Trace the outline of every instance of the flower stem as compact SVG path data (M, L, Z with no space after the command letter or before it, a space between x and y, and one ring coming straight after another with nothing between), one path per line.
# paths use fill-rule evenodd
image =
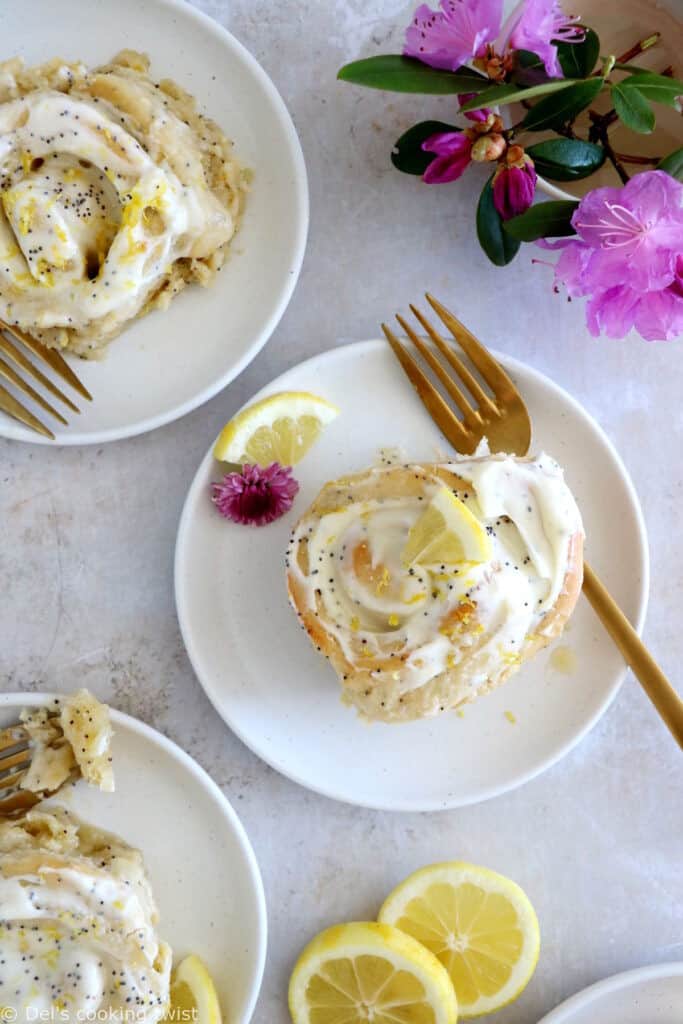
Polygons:
M590 131L591 141L600 141L604 149L607 158L612 164L620 179L622 184L626 184L630 180L630 176L625 169L618 154L614 151L609 141L607 128L608 126L604 119L598 115L594 115L592 111L588 113L592 116L593 124Z
M617 63L623 64L629 62L635 57L643 53L658 43L661 38L661 32L656 32L649 36L640 40L631 48L617 58Z
M655 156L650 157L632 154L627 154L618 152L620 153L615 153L616 157L623 163L638 165L658 165L663 158Z

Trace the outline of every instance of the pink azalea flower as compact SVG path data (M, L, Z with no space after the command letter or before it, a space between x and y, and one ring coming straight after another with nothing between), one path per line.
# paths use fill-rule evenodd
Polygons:
M263 526L277 519L291 508L293 500L299 489L299 485L292 475L291 467L284 467L275 462L266 468L262 468L256 465L244 465L241 473L233 472L226 475L221 482L211 484L211 498L219 513L224 517L241 524L257 526Z
M437 154L436 158L429 164L423 175L423 181L427 183L444 183L453 181L460 177L470 163L472 158L471 154L473 142L468 133L464 132L453 132L437 133L431 136L422 143L422 150Z
M570 296L589 296L586 313L589 330L596 337L603 331L608 337L621 338L633 327L647 340L672 340L683 332L683 185L663 171L650 171L637 175L621 188L601 188L587 193L571 219L578 236L545 245L563 250L555 267L555 279L565 285Z
M502 0L440 0L439 10L433 10L424 3L418 7L406 32L404 55L418 59L433 67L454 71L471 60L489 56L489 50L497 50L502 54L511 49L528 49L539 55L549 75L563 77L554 42L580 42L585 34L576 24L577 18L565 15L560 8L559 0L522 0L501 31L502 13Z
M434 11L425 4L419 6L406 33L404 55L419 59L433 67L454 71L472 58L485 55L487 44L494 41L500 31L502 19L502 0L440 0L440 10Z
M506 48L515 50L524 49L537 54L544 64L548 75L555 77L564 77L557 55L556 42L581 42L585 35L585 30L577 25L578 16L567 16L561 9L559 0L526 0L514 11L503 30Z
M493 179L493 204L503 220L507 220L524 212L531 206L535 191L537 176L533 162L518 146L507 149L506 161L499 164ZM521 151L518 155L517 150Z

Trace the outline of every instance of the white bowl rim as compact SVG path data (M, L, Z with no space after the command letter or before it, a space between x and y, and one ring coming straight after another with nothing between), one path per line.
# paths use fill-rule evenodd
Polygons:
M616 974L593 984L570 997L551 1011L540 1020L538 1024L571 1024L571 1014L588 1006L597 997L628 987L634 983L662 978L683 976L683 961L669 961L645 966Z

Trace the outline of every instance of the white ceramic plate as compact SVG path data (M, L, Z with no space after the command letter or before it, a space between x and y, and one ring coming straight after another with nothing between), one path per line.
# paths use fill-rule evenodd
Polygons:
M114 710L111 717L115 731L112 748L116 785L115 794L104 794L80 782L63 790L54 800L68 807L84 819L120 835L143 853L160 913L160 934L172 946L175 962L192 951L206 961L214 979L227 1022L247 1024L253 1012L260 987L265 962L267 925L263 885L251 845L233 808L202 768L176 745L145 724ZM17 720L20 708L46 704L54 695L15 693L0 695L0 729Z
M503 687L468 707L463 714L402 725L363 725L352 710L341 705L336 677L299 628L284 591L284 557L289 531L325 481L371 465L381 447L400 445L408 459L429 460L447 447L384 342L372 341L333 350L290 370L259 394L288 389L313 391L339 404L342 413L295 471L302 487L291 513L264 529L243 528L219 518L209 499L209 484L221 475L209 452L199 468L184 507L177 543L175 574L177 608L184 640L197 675L219 713L244 742L272 766L307 787L348 802L386 809L431 810L468 804L499 794L533 777L560 758L590 729L611 702L625 674L623 662L583 599L562 641L574 652L576 668L569 676L553 668L545 651ZM564 466L585 518L588 555L637 629L643 625L648 585L648 560L644 525L637 499L623 465L607 438L576 402L546 378L508 357L502 359L528 403L535 428L535 445L546 449ZM518 723L509 722L505 711L512 711Z
M151 75L172 78L198 98L200 109L214 118L234 141L236 155L254 171L254 183L240 231L234 240L229 259L211 289L187 288L166 312L155 312L131 325L111 346L104 362L73 361L74 368L94 397L66 429L51 421L59 444L101 443L149 431L188 413L220 391L251 361L273 332L291 297L302 262L308 225L308 191L302 152L291 118L270 79L243 46L218 24L181 0L60 0L57 13L53 0L28 0L0 5L0 59L19 54L32 63L58 55L95 64L104 62L125 46L145 51L152 57ZM0 436L38 443L48 443L38 435L0 413Z
M546 1016L539 1024L618 1024L680 1024L683 1019L683 963L665 963L623 973L598 983L572 997Z

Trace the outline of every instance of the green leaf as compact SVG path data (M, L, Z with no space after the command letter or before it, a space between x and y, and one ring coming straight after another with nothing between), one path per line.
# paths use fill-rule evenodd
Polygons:
M657 169L664 171L683 183L683 146L673 152L659 162Z
M606 155L602 146L576 139L557 138L541 142L526 148L526 152L533 159L537 172L554 181L573 181L586 177L594 172L604 163Z
M545 66L541 58L535 53L528 50L521 49L514 52L515 66L522 68L536 68Z
M576 43L557 43L558 58L565 76L569 78L587 78L594 69L598 60L600 48L600 41L598 35L589 27L582 42Z
M497 266L503 266L510 263L520 248L520 242L513 238L504 231L503 222L493 203L493 174L482 190L477 209L476 221L478 238L482 248L490 260Z
M646 71L631 75L617 84L620 89L636 89L645 98L650 101L676 107L677 98L683 95L683 81L673 78Z
M655 124L655 115L648 102L635 87L617 83L612 86L611 96L614 107L621 121L628 127L637 133L648 134L653 131Z
M592 102L604 86L603 78L596 77L572 84L558 96L549 96L538 102L527 114L520 127L530 130L544 130L548 128L559 128L575 117Z
M552 80L546 71L544 63L538 55L530 51L524 50L518 50L514 52L515 64L512 74L512 81L520 87L527 88Z
M478 92L487 88L490 80L467 68L461 68L457 72L435 69L415 59L397 55L379 55L350 63L341 68L337 75L338 79L371 88L400 92L427 94L454 94L466 92Z
M496 85L486 89L474 98L466 103L461 107L461 111L471 111L485 107L500 106L516 102L522 102L538 96L568 90L573 83L565 79L556 79L528 88L521 88L514 84Z
M519 242L523 241L527 242L534 241L540 238L569 236L576 233L571 224L571 217L579 205L579 201L569 201L560 200L539 203L531 207L524 213L505 222L504 227L506 232Z
M426 152L421 148L424 141L432 135L441 132L458 132L462 130L453 125L438 121L424 121L415 125L401 136L395 145L391 157L392 162L397 169L405 173L417 175L422 175L429 165L435 158L435 154Z

